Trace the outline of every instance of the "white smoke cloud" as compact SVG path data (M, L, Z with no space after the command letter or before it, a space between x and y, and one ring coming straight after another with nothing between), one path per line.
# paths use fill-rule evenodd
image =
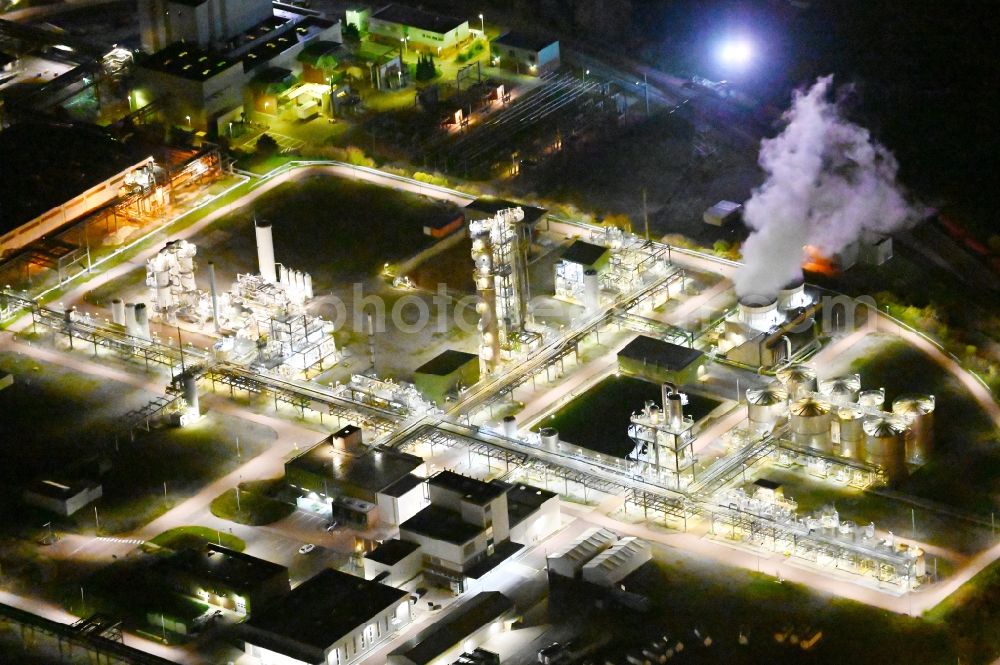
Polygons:
M785 114L786 128L776 137L762 141L759 162L768 177L745 204L744 219L752 230L742 249L744 264L734 277L737 295L773 295L786 284L802 277L801 265L805 246L812 245L825 255L834 255L867 232L888 233L907 227L927 215L927 211L909 202L903 189L897 182L898 162L887 149L872 139L867 130L842 118L838 105L828 100L833 76L819 78L807 93L796 92L792 106Z

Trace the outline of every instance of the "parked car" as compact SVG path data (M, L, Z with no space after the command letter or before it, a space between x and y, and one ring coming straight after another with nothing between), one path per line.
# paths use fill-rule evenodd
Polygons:
M308 543L302 545L298 550L299 554L304 554L302 555L308 554L315 550L316 548L315 544Z
M339 526L339 522L334 521L325 525L324 530L328 533L333 532Z

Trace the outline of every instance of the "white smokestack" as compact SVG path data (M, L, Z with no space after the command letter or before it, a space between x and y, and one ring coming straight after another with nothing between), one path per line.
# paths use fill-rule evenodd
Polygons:
M265 282L274 284L277 280L272 234L272 229L270 224L257 222L255 218L255 229L260 273Z
M742 250L745 265L738 270L734 279L738 296L753 294L773 296L787 283L802 280L801 266L804 246L811 245L826 255L833 255L868 231L885 234L901 229L925 217L928 211L908 202L903 189L896 181L898 162L887 149L872 139L868 131L844 119L835 103L828 99L833 76L819 78L807 93L796 92L791 109L784 114L788 125L778 137L762 141L759 162L768 177L745 204L744 219L752 231Z

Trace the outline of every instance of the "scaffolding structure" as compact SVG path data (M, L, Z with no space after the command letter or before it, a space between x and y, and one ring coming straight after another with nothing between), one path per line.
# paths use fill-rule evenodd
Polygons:
M708 509L712 535L738 541L753 547L807 561L822 568L827 568L871 578L880 584L894 585L905 591L914 588L926 575L925 555L918 547L897 541L891 532L885 537L878 536L873 523L863 528L849 521L841 521L836 509L828 508L818 517L799 518L794 502L749 496L740 489L730 489L717 493L712 500L713 506Z
M526 331L529 290L527 268L525 235L519 227L525 216L520 207L500 210L492 218L470 221L470 235L472 239L472 256L475 266L473 276L480 299L479 309L480 319L479 327L481 340L479 353L482 373L493 373L504 362L510 361L539 340L539 335Z

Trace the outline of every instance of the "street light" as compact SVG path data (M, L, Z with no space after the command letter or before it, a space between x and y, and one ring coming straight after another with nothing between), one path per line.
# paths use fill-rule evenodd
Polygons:
M483 35L484 39L485 37L485 31L484 16L481 12L478 16L480 18L481 22L481 31Z
M188 126L191 126L191 116L189 115L185 115Z
M584 71L583 78L583 82L586 82L587 77L590 73L590 71L591 70L587 69Z

